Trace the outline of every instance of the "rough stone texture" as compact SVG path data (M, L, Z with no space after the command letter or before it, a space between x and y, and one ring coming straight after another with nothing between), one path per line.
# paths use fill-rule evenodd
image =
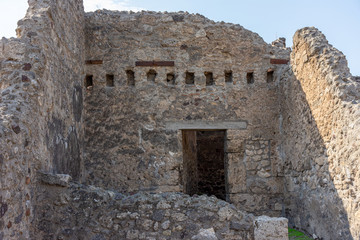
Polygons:
M266 216L258 216L254 221L254 239L257 240L288 240L288 219L284 218L273 218Z
M213 228L209 228L211 229L201 229L199 230L199 234L196 235L191 238L193 240L217 240L218 238L216 236Z
M290 224L301 228L324 239L360 239L360 222L359 189L360 185L359 148L360 113L359 96L360 82L350 75L345 56L339 51L330 45L323 34L315 28L305 28L295 32L293 50L291 57L291 68L283 75L282 80L283 95L282 102L281 130L283 138L281 149L285 164L286 188L286 216L290 219Z
M281 215L281 211L275 210L275 203L282 204L283 188L277 186L284 181L277 151L279 109L278 105L279 87L279 66L270 64L270 58L289 58L289 49L274 47L266 43L256 34L249 31L238 25L223 23L216 23L200 15L184 13L167 13L145 12L138 13L99 11L86 14L86 59L91 60L102 60L102 64L87 64L85 73L93 78L93 85L88 87L85 96L85 163L87 183L123 192L150 191L182 191L189 175L183 168L182 131L167 128L168 123L181 122L195 124L245 121L247 125L246 129L227 129L227 136L225 142L225 180L228 184L227 198L242 209L261 214ZM244 143L259 145L251 140L265 142L255 149L254 157L259 158L249 176L229 177L234 173L247 173ZM135 67L135 61L174 61L175 67ZM106 87L106 74L114 75L114 87ZM128 85L128 74L130 70L134 73L135 85ZM245 200L237 201L245 196L256 197L260 204ZM274 70L274 78L272 82L267 82L267 70ZM232 71L232 82L225 82L225 71ZM194 73L194 84L186 84L189 73ZM253 72L254 82L249 84L245 76ZM174 81L167 81L168 73L176 76ZM260 180L254 184L255 178ZM256 190L251 189L256 184Z
M25 18L19 22L17 39L2 39L0 43L0 173L0 239L112 239L171 239L186 238L251 239L253 235L252 217L243 210L256 215L287 216L290 224L324 239L360 239L360 196L359 145L360 140L359 77L350 76L344 55L329 44L323 34L315 28L304 28L295 33L292 53L285 45L285 39L279 39L268 45L258 35L238 25L214 22L200 15L184 13L128 12L97 11L93 13L84 13L81 0L29 0L29 9ZM224 158L224 173L218 168L222 179L225 174L226 199L234 205L207 196L189 196L174 192L188 192L199 173L190 159L198 157L194 136L187 136L181 129L225 131L224 147L216 148ZM70 176L75 181L97 187L70 183ZM182 205L177 207L178 199Z
M27 14L19 23L17 31L18 38L7 39L3 38L0 42L0 87L1 91L0 110L0 205L1 209L0 220L0 239L29 239L34 213L33 200L36 195L35 186L37 185L36 172L39 170L70 174L76 179L80 178L81 170L82 138L83 134L82 125L82 88L84 52L84 34L82 30L84 25L83 7L81 1L36 1L30 0Z
M39 177L42 183L52 185L62 186L65 187L69 186L69 182L71 181L71 176L67 174L55 174L39 172Z
M41 185L35 206L39 209L36 213L34 225L37 231L32 239L200 239L253 239L253 216L237 209L231 204L213 197L209 197L205 195L192 197L188 195L179 193L163 193L159 194L139 193L132 195L126 195L116 192L104 190L100 188L71 183L69 187L57 187L49 185ZM235 229L233 225L240 226Z

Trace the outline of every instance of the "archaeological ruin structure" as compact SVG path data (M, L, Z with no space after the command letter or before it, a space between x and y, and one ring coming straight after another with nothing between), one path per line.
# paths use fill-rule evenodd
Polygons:
M282 37L269 45L259 35L236 24L212 21L198 14L158 12L125 12L102 10L84 13L82 0L29 0L29 7L25 17L18 22L17 38L2 38L0 52L0 240L21 239L284 239L288 224L320 239L360 239L360 78L350 75L345 56L330 44L318 29L310 26L299 30L294 35L292 48L287 47Z

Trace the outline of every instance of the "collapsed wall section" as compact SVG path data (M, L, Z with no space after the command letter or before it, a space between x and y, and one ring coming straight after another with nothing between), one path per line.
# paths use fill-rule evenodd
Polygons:
M81 175L82 129L82 87L84 52L84 37L83 30L84 18L82 1L36 1L30 0L26 17L19 21L17 30L18 38L2 39L0 43L0 78L1 97L0 106L0 169L1 173L0 186L0 239L30 239L31 223L34 217L35 211L33 203L36 193L36 175L38 170L69 173L76 179L80 179Z
M40 216L35 220L39 230L35 239L84 239L205 239L254 239L254 216L241 211L230 204L214 197L202 196L193 197L180 193L165 193L153 194L140 192L132 195L126 195L116 192L104 190L100 188L72 183L67 183L63 176L43 175L44 183L41 187L41 193L37 199Z
M281 47L273 47L267 44L256 34L249 31L238 25L213 22L200 15L184 13L167 13L145 12L137 13L115 12L104 10L86 14L86 45L85 112L85 163L87 183L122 192L146 191L150 192L183 191L184 178L190 174L184 173L183 162L182 130L188 128L201 130L210 126L226 131L224 152L225 156L227 190L227 198L245 210L259 214L281 215L282 209L283 174L277 151L279 109L278 104L278 62L272 60L281 59L286 63L289 57L289 50ZM234 124L242 124L242 129L234 128Z
M358 239L360 234L359 229L360 212L359 199L360 175L360 170L358 162L360 157L359 143L360 117L360 96L359 92L360 82L350 75L345 57L342 53L330 45L323 34L315 28L305 28L297 31L294 37L293 51L291 55L291 68L283 75L282 84L282 111L280 128L283 135L281 150L285 160L286 190L286 214L291 224L303 229L324 239Z

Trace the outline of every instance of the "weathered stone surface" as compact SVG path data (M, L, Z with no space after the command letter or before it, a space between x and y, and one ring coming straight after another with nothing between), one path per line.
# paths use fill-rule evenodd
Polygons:
M80 179L82 172L81 166L83 147L82 143L83 133L82 120L75 122L73 114L73 87L82 85L84 70L85 53L84 49L85 35L82 30L84 26L84 15L82 1L64 1L42 0L36 1L30 0L29 9L24 18L18 22L17 34L18 38L0 39L0 154L0 204L3 215L0 220L0 235L2 239L37 239L30 234L31 229L36 230L31 226L34 216L34 198L36 198L38 181L36 172L40 170L48 172L70 174L76 179ZM50 123L54 118L59 119L61 123L54 129ZM79 102L83 96L79 94ZM78 108L77 112L84 111ZM8 209L5 213L4 206Z
M86 76L92 76L92 86L85 92L85 155L86 183L123 192L150 191L185 191L190 194L194 194L193 188L188 184L201 180L197 188L201 194L204 190L213 189L209 195L221 196L226 200L226 194L220 194L216 189L223 188L232 194L246 193L250 194L254 192L247 183L248 177L257 176L262 178L283 177L278 175L278 130L279 109L278 104L280 67L270 63L269 58L289 58L289 49L268 45L257 35L237 25L214 22L200 15L181 13L167 13L145 12L140 13L114 12L104 10L86 14L86 59L102 59L102 64L86 64ZM207 179L201 179L200 162L196 167L189 167L185 157L183 130L202 130L222 130L231 131L230 138L225 137L224 150L212 146L213 151L223 152L226 169L210 171L211 164L205 164L208 168ZM108 88L106 76L110 74L114 76L114 87ZM271 205L280 198L271 196L262 200L271 201L263 204ZM175 66L158 66L163 61L173 61ZM267 81L268 69L273 70L273 81ZM173 20L173 16L181 17L181 24L176 21L163 21L164 18ZM247 73L252 75L252 82L247 81ZM259 187L265 189L269 185L258 183ZM231 157L232 153L238 153L239 158ZM145 60L148 66L138 66ZM281 194L282 188L277 188L277 193ZM210 161L211 157L204 157L205 161ZM218 177L222 184L213 180ZM203 156L197 151L196 157ZM251 156L244 154L245 149ZM151 18L151 25L147 24ZM173 77L169 81L169 74Z
M41 181L46 184L53 185L55 185L65 187L69 186L69 182L71 181L71 176L67 174L53 174L49 173L39 172L39 176Z
M198 234L192 237L191 239L194 240L216 240L218 239L215 234L215 232L213 228L209 228L211 229L200 229Z
M324 35L315 28L304 28L295 33L294 38L293 51L291 55L291 68L282 77L283 81L282 90L282 127L284 132L282 145L287 188L285 210L288 214L290 225L294 225L320 237L326 239L358 239L360 235L360 222L356 214L359 210L358 197L360 183L358 179L360 170L358 162L359 158L358 144L360 111L359 96L360 83L350 74L345 57L342 53L329 44ZM334 224L329 224L330 219Z
M50 236L56 239L71 239L72 235L85 239L93 239L101 235L103 239L146 239L151 238L160 239L164 236L168 239L225 239L224 234L233 239L253 239L253 216L237 209L233 205L213 197L203 196L192 197L188 195L179 193L159 193L155 194L145 193L137 193L133 195L120 195L116 192L108 191L98 188L71 183L67 188L45 184L39 186L39 194L37 198L35 207L40 210L35 213L35 225L38 229L34 236L38 239L46 239ZM178 206L175 208L157 209L165 204ZM65 233L71 228L71 235ZM179 206L180 202L187 203ZM229 224L230 219L235 223Z
M281 211L275 209L275 204L277 203L281 204L284 200L282 194L257 193L239 193L237 194L230 194L229 199L230 197L230 202L234 204L237 208L242 210L247 209L247 211L259 216L263 213L269 216L274 217L281 215ZM264 202L269 204L263 204Z
M96 11L92 13L84 13L81 0L58 1L52 0L30 0L27 15L18 23L18 38L2 39L0 45L0 239L70 239L75 236L80 239L188 239L203 234L220 239L249 239L253 237L251 216L238 211L244 210L256 215L287 216L290 223L324 239L358 239L360 235L359 176L360 137L359 78L350 74L343 54L329 44L323 34L315 28L304 28L295 33L292 53L281 38L268 45L262 38L238 25L214 22L198 14L178 13ZM202 142L224 159L214 173L204 170L202 175L212 175L199 183L210 189L219 185L226 190L221 197L233 203L236 208L214 198L162 193L186 191L188 183L199 178L199 165L186 166L183 132L185 128L224 131L224 140L218 148L209 138ZM186 150L197 157L198 147L189 144ZM69 175L74 180L97 187L71 184ZM135 65L138 61L151 62L146 66ZM50 173L39 178L38 171ZM211 161L202 151L203 159ZM207 190L208 195L217 194Z
M258 216L254 221L254 239L257 240L287 240L288 238L288 220L285 218L273 218L266 216Z

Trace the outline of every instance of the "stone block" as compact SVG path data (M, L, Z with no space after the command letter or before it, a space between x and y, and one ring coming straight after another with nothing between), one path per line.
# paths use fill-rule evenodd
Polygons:
M246 190L246 171L245 166L242 160L242 154L236 153L229 153L228 156L228 176L229 192L232 193L242 192Z
M277 216L281 216L281 211L277 211L272 207L275 203L279 203L282 202L282 198L277 195L271 195L268 193L261 194L249 193L238 193L236 194L229 194L230 202L234 204L238 209L257 215L261 215L264 214L279 217Z
M275 181L277 180L271 178L267 179L259 178L257 177L247 178L247 183L248 189L250 192L259 194L277 193L282 189L281 183L283 182L281 181Z
M280 203L275 203L274 208L275 211L282 211L283 205Z
M271 157L271 168L273 175L278 176L283 176L284 174L284 163L281 159L273 157Z
M255 240L287 240L288 238L288 219L282 217L280 218L274 218L266 216L258 216L254 221L254 236Z
M257 172L257 176L261 177L262 178L267 178L271 177L270 170L268 170L266 171L263 167L261 170Z
M243 163L243 153L227 153L229 167L230 165L235 166L236 164Z
M215 234L215 232L213 228L208 228L210 229L200 229L198 234L192 237L191 239L194 240L216 240L218 239Z
M245 139L246 135L245 136L245 131L243 130L232 129L228 129L226 133L226 137L228 140L241 139Z
M231 219L231 218L235 213L235 209L232 208L228 206L227 206L220 208L218 212L219 217L219 221L225 221L225 220L227 221Z
M55 174L49 173L39 172L39 177L42 183L44 183L50 185L60 186L64 187L68 187L71 180L71 176L67 174Z
M258 169L260 167L258 162L252 161L252 159L246 159L246 170L250 171Z
M244 140L240 139L228 139L226 143L226 152L230 152L228 153L235 152L244 152Z
M253 194L243 193L241 194L229 194L231 203L232 203L238 208L252 213L267 210L267 203L271 200L269 199L269 195L259 194Z

